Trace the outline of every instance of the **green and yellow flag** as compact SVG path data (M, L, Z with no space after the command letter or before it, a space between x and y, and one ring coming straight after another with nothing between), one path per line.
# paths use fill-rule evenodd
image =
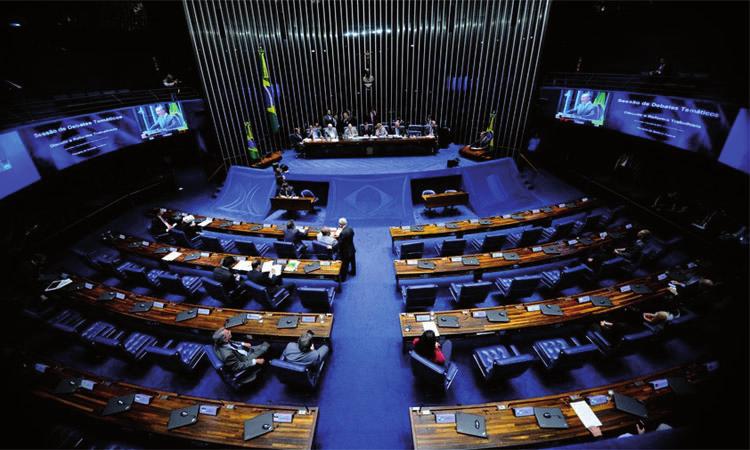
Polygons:
M249 158L253 161L260 160L260 154L258 150L254 141L254 137L250 123L251 122L245 121L244 123L246 134L247 145L247 149L249 154Z
M265 104L268 118L271 130L274 133L279 132L280 126L274 102L274 93L271 87L270 77L265 57L265 51L261 48L259 52L262 67L263 85L265 97Z
M496 113L492 112L490 116L490 121L488 126L486 130L484 131L491 133L492 137L490 141L488 147L493 149L494 145L494 124Z

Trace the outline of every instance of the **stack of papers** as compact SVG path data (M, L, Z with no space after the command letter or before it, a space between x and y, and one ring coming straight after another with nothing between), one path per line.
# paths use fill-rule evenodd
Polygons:
M285 272L295 272L300 263L298 260L289 260L284 269Z
M434 332L436 336L439 336L439 332L435 322L433 321L429 321L427 322L422 322L423 331L427 331L430 330Z
M183 254L180 252L174 251L172 252L171 252L162 258L162 260L167 261L173 261L177 258Z
M244 261L240 261L233 266L234 271L235 270L242 271L250 271L252 268L252 262L247 260L242 260Z
M213 220L214 219L209 217L207 218L198 224L199 227L204 227L211 223Z

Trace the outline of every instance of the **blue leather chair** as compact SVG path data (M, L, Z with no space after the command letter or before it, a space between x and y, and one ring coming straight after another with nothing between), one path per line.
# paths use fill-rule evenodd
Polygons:
M312 241L312 253L317 259L322 260L334 260L334 248L322 242L316 241Z
M451 283L449 290L451 294L453 302L459 305L471 305L484 302L489 294L492 287L492 283L485 281L478 281L480 282L462 283Z
M474 251L482 253L492 252L501 250L507 239L507 235L501 234L490 234L485 236L481 243L479 240L475 239L470 242Z
M319 364L307 366L279 359L272 359L269 363L273 371L281 382L287 385L308 389L315 388L318 384L325 365L325 360Z
M431 189L427 189L422 191L422 197L424 197L426 195L434 195L437 193L433 190ZM426 207L425 210L430 213L433 211L432 208L428 207Z
M609 338L599 330L590 330L586 333L586 337L597 346L601 353L608 355L620 355L632 352L636 350L645 343L653 341L657 335L654 331L645 326L630 330L622 336L621 341L614 341Z
M264 256L268 251L270 247L266 244L257 244L251 241L239 241L239 240L235 242L236 251L240 254L250 256Z
M318 287L297 287L297 294L303 306L310 310L318 312L327 312L332 310L335 294L335 288L333 287L326 288Z
M204 287L206 291L209 295L217 300L227 303L232 302L235 298L234 293L227 291L221 283L211 278L206 277L202 277L201 280Z
M536 360L532 354L521 354L514 345L507 346L503 345L494 345L485 347L478 348L473 351L473 358L481 374L485 381L499 381L518 376L525 372Z
M133 332L123 340L122 346L126 356L134 361L141 361L146 355L146 347L156 345L157 339L153 336L138 332Z
M220 239L216 237L204 235L201 235L201 240L203 243L203 248L206 250L219 253L231 253L235 251L235 241L231 239Z
M289 291L285 288L281 287L272 295L268 289L249 280L245 280L244 284L250 296L268 308L275 309L279 307L290 295Z
M576 222L576 233L578 234L589 231L595 231L599 230L602 226L602 213L594 213L586 216L584 220Z
M144 350L148 361L154 362L168 370L191 372L195 371L205 359L206 353L202 345L194 342L176 342L173 340L169 340L161 345L154 344L146 346Z
M162 289L159 276L163 271L156 269L147 271L145 267L132 263L127 263L119 267L122 273L123 273L127 282L130 283L141 286L147 286L156 289Z
M587 266L589 273L589 278L593 280L600 279L615 278L622 274L626 270L627 262L624 258L617 256L604 261L603 261L597 271Z
M438 255L442 257L449 256L454 256L463 255L466 247L467 241L464 239L460 239L457 238L453 239L446 239L441 242L435 245L435 249Z
M436 364L418 354L412 349L409 354L412 372L415 378L429 386L438 388L445 392L449 389L456 377L458 372L458 368L455 363L449 361L446 366Z
M63 309L47 320L47 323L54 329L69 335L74 335L79 333L86 321L86 320L78 311L69 309Z
M121 260L119 255L100 251L85 251L74 249L74 253L88 266L93 269L99 271L106 271L113 267L116 267Z
M168 291L186 296L187 297L193 297L199 295L202 284L201 278L197 276L190 276L186 275L180 276L174 273L163 271L158 276L162 288Z
M116 355L122 347L122 342L125 332L117 329L114 325L103 321L96 321L88 326L80 335L83 342L95 349L105 353L111 352Z
M202 248L202 241L201 236L197 234L197 235L190 240L187 236L183 231L176 228L172 228L169 232L173 237L177 245L183 247L187 248L198 249Z
M315 204L318 200L318 199L316 195L310 190L309 189L305 189L301 191L300 196L304 198L311 198L315 199L314 202Z
M495 281L495 285L498 289L501 296L506 299L516 299L528 297L538 288L542 280L541 275L535 274L531 274L529 275L524 275L511 278L500 278Z
M563 269L559 270L546 271L542 273L542 285L549 290L561 290L578 284L585 280L589 268L583 264L579 264L571 267L564 267Z
M557 368L570 368L579 367L586 361L590 360L599 353L598 347L594 343L582 344L574 337L569 338L555 338L537 341L533 344L533 348L537 355L544 365L546 369L551 370Z
M423 257L424 251L424 242L419 241L417 242L410 242L401 244L397 249L397 259L419 259Z
M275 241L273 245L277 255L279 258L294 259L299 259L303 258L306 252L306 248L304 242L297 245L291 242Z
M406 285L401 287L402 297L404 304L406 310L424 310L433 307L436 299L438 287L436 284L427 284L425 285Z
M576 221L569 221L545 228L542 237L542 241L545 242L564 239L568 237L572 233L576 226Z
M513 233L508 236L508 243L510 247L524 247L538 243L546 229L539 227L531 227L525 229L518 233Z
M253 383L242 383L241 380L243 380L248 371L260 371L260 366L257 365L246 370L234 374L224 369L224 364L215 352L213 345L207 344L202 347L209 361L212 366L220 376L224 382L234 389L239 390L243 388L243 387Z

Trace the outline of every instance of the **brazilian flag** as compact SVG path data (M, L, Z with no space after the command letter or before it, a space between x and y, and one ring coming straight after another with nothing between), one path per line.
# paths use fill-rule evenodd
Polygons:
M260 155L259 151L256 146L250 122L246 121L244 124L246 133L247 147L250 159L253 161L256 161L260 159Z
M494 146L494 125L496 113L492 112L490 116L490 121L488 126L486 130L485 131L489 133L491 133L492 137L490 142L488 146L488 148L493 148Z
M603 125L607 98L607 92L599 92L593 102L594 105L598 106L600 113L600 117L596 120L591 121L593 125L598 126Z
M276 134L279 130L280 126L274 102L274 96L271 87L270 77L265 57L265 51L261 48L259 52L262 67L263 85L265 97L265 104L271 131Z

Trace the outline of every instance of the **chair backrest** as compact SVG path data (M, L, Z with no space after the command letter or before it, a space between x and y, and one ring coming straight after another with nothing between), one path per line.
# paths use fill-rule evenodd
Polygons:
M312 250L314 255L316 255L319 259L323 259L328 260L333 259L333 249L328 247L328 245L318 241L312 241Z
M254 242L243 241L235 241L235 245L237 250L240 254L251 256L260 256L260 253L257 248Z
M225 251L221 243L220 239L212 236L202 236L201 239L204 245L204 249L215 252L219 252L220 253Z
M454 189L447 189L443 192L446 193L455 193L458 191Z
M311 198L315 198L316 197L314 193L310 190L309 189L305 189L300 193L301 197Z
M454 363L449 362L447 367L436 364L423 357L412 350L409 353L412 372L415 377L433 387L438 387L445 391L448 390L457 373L457 367Z
M553 235L555 239L561 239L566 237L570 235L573 230L575 226L575 221L570 221L568 222L560 223L555 226L555 231L554 235Z
M273 371L282 383L289 385L306 388L312 388L316 386L319 379L318 375L322 370L325 361L319 365L311 366L307 366L279 359L271 359L270 364Z
M626 261L623 257L617 256L604 261L601 265L598 272L598 276L603 277L612 276L623 270L623 269L626 264Z
M283 258L289 258L296 259L301 258L294 243L288 242L279 241L275 241L273 244L278 257Z
M418 259L423 257L424 251L424 242L421 241L417 242L410 242L401 244L400 249L400 257L403 259Z
M202 277L202 283L205 288L207 293L212 297L218 300L225 301L230 301L229 295L224 288L224 286L220 282L208 277Z
M521 236L517 244L520 247L531 245L537 243L541 237L543 233L544 229L540 227L532 227L526 229L522 231Z
M480 303L484 301L492 288L492 283L485 281L481 281L479 282L465 283L461 285L460 292L460 296L458 299L458 303Z
M580 264L572 267L566 267L560 271L560 277L558 281L557 286L561 288L573 285L578 282L584 278L587 272L587 268L584 264Z
M528 296L536 289L537 289L542 279L541 275L534 274L532 275L524 275L515 277L511 279L511 286L509 291L509 295L520 296Z
M481 252L488 252L499 251L505 243L507 239L507 235L501 234L489 234L491 235L486 235L482 243Z
M422 191L422 196L429 195L434 195L437 193L433 190L429 189Z
M264 305L273 309L277 306L274 302L270 294L266 288L249 280L245 280L244 284L248 289L250 294L255 300Z
M158 278L162 286L167 290L174 292L181 292L185 290L181 280L178 275L170 272L162 271L164 272L159 273Z
M596 213L598 214L590 214L585 218L581 227L580 232L593 230L599 227L600 223L602 219L602 214Z
M146 270L143 266L128 265L123 268L123 271L128 280L139 284L143 286L146 286L150 284L150 282L147 276Z
M176 228L172 228L169 232L174 236L177 245L189 248L193 248L195 246L195 242L192 242L183 231Z
M328 291L327 289L318 287L297 287L297 293L303 306L309 309L318 310L328 310L330 306Z
M434 304L436 299L438 287L436 284L428 284L426 285L419 285L405 286L403 289L405 305L407 309L419 309L427 307L432 307Z
M466 246L466 239L447 239L443 240L441 248L441 256L454 256L463 254Z

